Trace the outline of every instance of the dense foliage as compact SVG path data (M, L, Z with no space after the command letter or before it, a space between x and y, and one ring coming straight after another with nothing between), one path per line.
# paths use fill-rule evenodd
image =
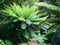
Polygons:
M28 45L26 44L29 40L29 39L33 38L36 39L37 42L42 45L49 45L47 44L54 42L51 40L55 39L52 37L54 37L54 33L57 31L60 26L60 1L58 0L0 0L0 45ZM56 41L53 45L56 45L58 44L54 44L56 43Z

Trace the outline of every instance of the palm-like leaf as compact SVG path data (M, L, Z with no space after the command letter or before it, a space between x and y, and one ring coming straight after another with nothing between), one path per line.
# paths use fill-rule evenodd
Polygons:
M19 33L19 35L21 34L28 39L32 37L32 38L35 38L38 42L43 43L44 42L44 39L43 38L44 38L43 36L39 35L37 36L33 30L29 30L27 29L27 25L26 24L31 25L31 24L39 25L41 22L45 21L47 19L47 16L46 17L43 17L44 18L40 17L41 15L36 14L39 12L37 11L37 7L34 5L30 7L29 6L25 6L23 5L23 6L20 6L14 3L13 5L7 6L5 7L5 10L2 10L3 12L6 13L6 16L13 18L13 20L9 22L7 21L7 22L10 23L10 22L14 22L14 19L16 19L19 20L21 23L20 25L21 25L21 29L19 28L19 30L21 30ZM30 26L28 26L29 29L31 28L32 29ZM22 30L21 29L24 29L25 31ZM41 41L39 41L40 39ZM20 33L23 32L23 33ZM44 14L42 16L43 16ZM27 23L25 24L25 23ZM20 37L19 37L20 38ZM39 38L38 37L39 37ZM41 37L41 38L40 38Z
M36 3L36 5L42 7L46 7L46 8L51 10L60 12L60 7L50 4L42 2L38 3Z
M14 3L14 4L10 6L6 6L5 10L2 11L4 12L8 15L7 16L13 17L21 21L22 21L26 22L27 20L34 24L38 23L39 22L42 20L42 21L46 20L47 17L39 18L41 16L37 15L38 11L37 10L36 12L37 8L36 6L30 6L32 7L26 6L22 6L22 7ZM35 22L36 22L37 23L35 23Z

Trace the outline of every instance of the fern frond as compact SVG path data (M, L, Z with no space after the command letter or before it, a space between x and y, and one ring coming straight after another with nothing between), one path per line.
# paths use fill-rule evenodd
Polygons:
M5 10L2 11L7 14L7 16L11 17L11 18L15 18L21 21L23 21L26 22L27 21L29 23L32 22L32 24L36 24L35 22L40 22L42 20L43 21L47 19L47 17L40 18L40 16L36 14L39 12L37 11L37 6L34 5L30 7L28 5L27 6L25 6L24 5L22 7L16 4L16 3L13 3L13 5L10 5L10 6L6 6ZM27 20L28 20L28 21Z
M60 12L60 8L57 6L50 4L42 2L38 3L36 3L36 5L42 7L46 7L46 8L51 10Z

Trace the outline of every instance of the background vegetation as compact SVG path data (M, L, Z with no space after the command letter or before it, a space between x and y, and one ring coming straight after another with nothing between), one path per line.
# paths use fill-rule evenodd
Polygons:
M60 0L0 0L0 45L25 45L29 40L29 39L33 38L36 39L39 44L46 45L50 44L54 41L53 38L54 34L58 29L60 26Z

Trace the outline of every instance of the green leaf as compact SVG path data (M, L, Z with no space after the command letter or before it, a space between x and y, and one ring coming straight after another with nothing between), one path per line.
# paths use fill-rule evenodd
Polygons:
M53 34L51 33L56 32L56 30L59 26L60 25L55 25L57 24L53 25L53 27L52 27L48 30L46 34L48 35L49 34Z
M36 39L39 43L43 44L45 39L47 39L43 37L45 36L42 36L39 32L38 36L32 29L28 31L30 32L32 38Z
M60 7L50 4L42 2L38 3L35 3L36 5L42 7L46 7L46 8L51 10L60 12Z
M26 20L22 17L17 18L21 21L25 21Z
M5 45L13 45L12 42L8 41L10 40L5 40Z
M33 22L34 25L39 25L41 23L39 22Z
M0 45L5 45L4 41L0 39Z
M30 37L30 35L28 31L26 29L23 34L23 36L27 39L31 38Z

